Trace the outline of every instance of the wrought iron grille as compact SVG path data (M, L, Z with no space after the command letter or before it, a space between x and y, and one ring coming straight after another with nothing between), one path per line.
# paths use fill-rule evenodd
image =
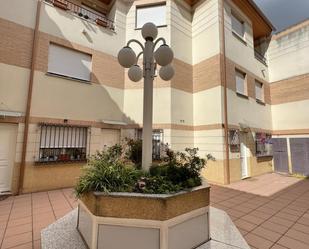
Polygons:
M46 124L42 123L40 126L40 140L39 157L38 162L64 162L85 161L87 157L87 139L88 127L77 126L61 125Z
M79 16L87 20L90 20L95 22L99 25L112 30L115 30L114 22L113 21L108 19L105 14L92 10L88 7L85 7L78 5L66 0L43 0L46 2L52 4L56 7L60 8L66 11L70 11L70 12Z

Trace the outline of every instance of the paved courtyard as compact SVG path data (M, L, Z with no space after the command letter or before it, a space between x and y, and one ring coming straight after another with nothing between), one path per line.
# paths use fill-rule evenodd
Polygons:
M249 179L225 187L212 185L211 192L211 205L224 210L228 213L244 236L248 243L253 248L264 248L283 249L287 248L296 249L309 249L309 180L303 180L291 177L283 176L276 174L267 174L262 176ZM72 210L77 205L72 193L72 189L64 189L60 190L36 193L7 198L6 200L0 201L0 249L11 248L17 249L28 248L40 248L40 230Z

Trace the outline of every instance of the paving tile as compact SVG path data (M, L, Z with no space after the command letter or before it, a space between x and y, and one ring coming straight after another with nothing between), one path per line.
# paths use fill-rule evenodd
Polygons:
M241 219L239 219L234 222L234 223L237 227L241 229L249 232L250 231L254 229L257 225L254 224Z
M9 249L32 249L33 247L33 243L32 242L28 242L30 243L26 243L18 246L15 246Z
M271 249L287 249L287 248L282 246L278 244L276 244L272 246Z
M27 217L15 219L9 219L8 223L8 227L20 226L21 225L27 224L32 222L32 216L27 216Z
M265 222L265 219L260 218L250 214L244 216L240 219L242 219L254 224L259 225L264 222Z
M239 218L247 214L245 213L237 210L231 209L230 209L227 211L229 215Z
M302 217L296 222L307 226L309 226L309 218L303 217Z
M54 211L56 218L57 219L58 219L64 216L71 211L73 210L70 208L69 209L67 208L64 209L54 210Z
M287 208L285 208L280 211L283 213L284 213L297 216L299 217L303 215L304 213L303 211L299 211Z
M262 223L260 226L270 230L278 233L283 234L289 229L288 227L280 225L280 224L273 223L269 221L265 221L267 222Z
M294 239L287 236L284 236L277 242L278 244L291 249L308 249L308 244L306 244Z
M292 229L291 229L284 235L294 239L302 242L308 245L308 249L309 247L309 238L308 234Z
M275 216L271 217L269 220L270 222L278 224L284 226L289 227L293 225L294 223L293 221L287 220L286 219Z
M269 214L267 214L256 210L252 212L249 214L259 218L266 220L268 219L273 215Z
M2 245L2 249L5 249L20 245L25 244L31 242L32 242L32 233L30 232L26 232L28 233L25 233L13 236L7 237L4 238Z
M273 242L276 242L282 235L282 234L272 231L263 227L258 227L252 231L252 233L259 236L269 240Z
M283 219L288 220L292 222L294 222L299 219L299 216L294 215L283 212L280 212L274 215L276 216L273 217L278 217Z
M41 249L41 240L35 240L33 243L33 249Z
M32 230L32 224L30 223L27 224L19 225L18 226L10 227L6 229L5 237L9 237L14 235L23 234L21 233L31 232Z
M245 238L246 240L249 245L259 249L266 249L271 248L271 247L273 244L273 242L272 242L254 234L250 233L245 236Z

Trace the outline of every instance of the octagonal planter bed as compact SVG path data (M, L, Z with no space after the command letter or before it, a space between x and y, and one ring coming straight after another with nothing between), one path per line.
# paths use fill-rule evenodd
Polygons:
M192 189L188 191L184 191L173 194L151 194L129 193L113 193L91 192L86 194L79 200L77 229L83 238L88 247L92 249L98 248L111 249L127 248L131 249L191 249L195 248L209 240L209 186L204 185Z

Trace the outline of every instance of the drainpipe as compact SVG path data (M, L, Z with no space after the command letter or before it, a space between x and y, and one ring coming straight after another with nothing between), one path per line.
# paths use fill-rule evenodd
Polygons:
M222 33L221 31L222 37L222 62L221 67L223 76L222 81L223 79L224 95L224 102L223 106L224 110L224 136L225 154L224 169L224 184L229 184L230 182L230 165L229 158L230 160L229 153L229 146L228 135L229 137L228 128L228 120L227 99L227 86L226 65L226 58L225 37L225 28L224 7L224 0L221 0L221 27Z
M30 117L31 101L32 97L33 83L34 77L35 65L37 54L38 47L39 31L40 15L42 2L39 0L37 2L36 18L33 39L32 49L31 62L31 66L29 80L28 92L26 108L24 133L22 151L21 162L19 178L18 187L18 194L21 194L22 192L24 180L24 176L26 161L27 144L28 140L29 123Z

